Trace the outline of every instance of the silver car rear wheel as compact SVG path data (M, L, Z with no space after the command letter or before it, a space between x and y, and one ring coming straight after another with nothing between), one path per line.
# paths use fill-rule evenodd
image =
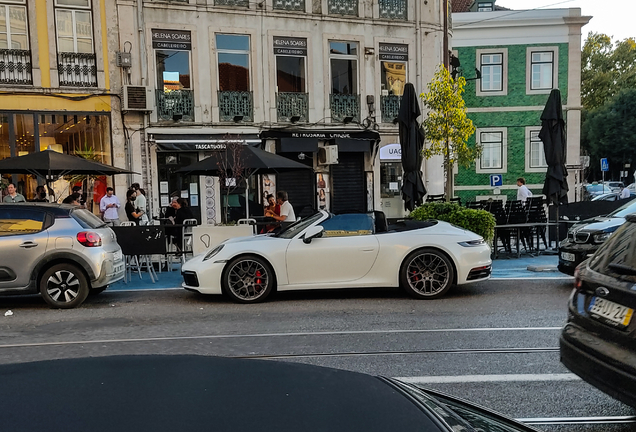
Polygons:
M421 299L432 299L440 297L446 293L450 288L453 282L454 276L454 269L449 259L442 253L433 249L421 249L410 254L404 262L400 277L402 286L411 296Z
M83 303L89 292L89 287L87 279L83 272L76 265L63 263L52 266L43 273L40 279L39 287L41 295L48 304L56 308L60 308L64 309L77 307Z
M274 280L274 276L273 271L268 263L260 257L254 256L245 256L234 259L230 262L225 269L223 277L223 289L234 301L242 303L254 303L263 301L269 294L273 288Z

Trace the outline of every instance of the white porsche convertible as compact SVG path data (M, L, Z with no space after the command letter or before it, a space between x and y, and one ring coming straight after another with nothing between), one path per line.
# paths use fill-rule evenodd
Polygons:
M226 294L236 302L253 303L265 300L272 291L343 288L402 287L412 296L419 299L433 299L443 295L455 284L462 284L489 279L491 270L490 248L479 235L441 221L404 221L388 227L383 212L333 215L323 210L291 225L277 234L233 238L191 259L182 266L183 288L205 294Z

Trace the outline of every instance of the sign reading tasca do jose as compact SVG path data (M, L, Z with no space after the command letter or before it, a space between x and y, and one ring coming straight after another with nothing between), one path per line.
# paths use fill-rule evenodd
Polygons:
M191 50L191 32L182 30L172 30L152 29L152 44L153 48L158 49Z
M273 40L273 44L274 54L285 55L307 56L307 38L302 38L284 37L274 36Z
M404 44L379 43L379 60L394 61L408 61L408 45Z

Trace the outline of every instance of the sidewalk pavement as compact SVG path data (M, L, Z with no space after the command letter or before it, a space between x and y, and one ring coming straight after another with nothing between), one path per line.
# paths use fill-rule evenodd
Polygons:
M572 277L557 271L558 255L541 255L536 257L524 255L520 258L509 258L501 257L493 261L493 269L491 279L495 280L508 279L512 280L521 279L535 279L570 280ZM133 273L130 281L126 284L123 280L111 285L107 291L151 290L181 289L182 277L179 269L175 267L175 270L170 272L164 271L157 274L158 280L153 284L147 272L142 272L141 279L137 273Z

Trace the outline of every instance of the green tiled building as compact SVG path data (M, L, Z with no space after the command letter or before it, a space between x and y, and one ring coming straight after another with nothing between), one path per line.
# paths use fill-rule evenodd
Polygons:
M542 144L538 137L541 124L540 116L552 88L558 88L561 92L567 131L567 164L569 169L570 201L578 200L580 153L580 112L581 27L589 21L590 17L582 17L579 8L520 11L496 10L493 0L473 2L472 11L453 14L453 27L452 44L453 53L461 62L460 71L468 81L464 97L469 118L475 123L476 133L471 140L483 144L483 155L469 168L458 167L455 171L455 195L461 197L463 202L491 198L516 199L516 178L523 177L534 194L540 194L545 177L546 167ZM504 184L497 188L490 187L491 174L501 174ZM481 79L470 79L478 76L476 69L481 73Z

